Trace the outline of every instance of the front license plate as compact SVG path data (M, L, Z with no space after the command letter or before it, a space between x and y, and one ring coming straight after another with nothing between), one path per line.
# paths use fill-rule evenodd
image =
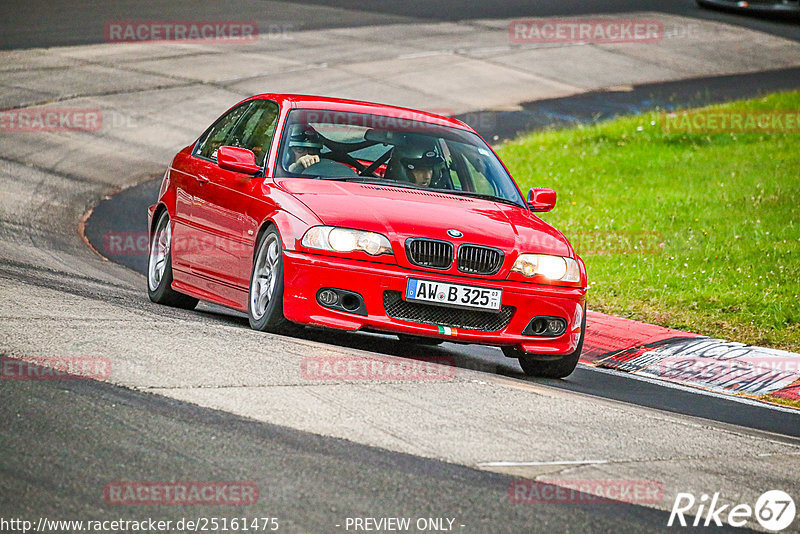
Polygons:
M499 310L501 306L502 290L425 280L412 278L408 280L405 295L406 300L427 302L441 305L490 310Z

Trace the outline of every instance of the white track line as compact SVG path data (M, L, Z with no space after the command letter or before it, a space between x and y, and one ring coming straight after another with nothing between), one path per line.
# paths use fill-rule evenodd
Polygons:
M480 467L507 467L530 466L566 465L600 464L605 464L609 462L606 460L566 460L564 461L530 462L511 462L507 461L491 462L482 462L475 465Z

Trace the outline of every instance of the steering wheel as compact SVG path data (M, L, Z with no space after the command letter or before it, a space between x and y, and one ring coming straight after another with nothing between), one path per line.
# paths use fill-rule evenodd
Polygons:
M320 161L311 165L303 170L301 174L329 177L348 176L356 177L359 175L352 168L345 164L327 159L320 159Z
M331 152L319 155L321 159L325 159L342 164L346 165L350 168L355 170L357 176L368 176L376 178L381 178L375 174L374 171L381 164L380 159L368 167L366 167L359 161L345 151L332 150Z

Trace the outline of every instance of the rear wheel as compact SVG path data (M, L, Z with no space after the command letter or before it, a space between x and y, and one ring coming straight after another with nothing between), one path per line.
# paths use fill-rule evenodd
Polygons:
M580 357L585 336L586 314L584 310L581 328L581 336L577 347L575 351L567 355L557 356L539 355L525 352L519 346L505 347L501 347L506 357L517 358L525 374L529 376L548 378L563 378L568 376L573 372L576 367Z
M260 239L257 247L252 272L248 300L248 314L250 326L256 330L274 333L297 329L296 325L287 320L283 314L284 281L283 274L283 257L281 239L276 229L272 227L265 232Z
M159 217L154 231L151 236L148 264L148 294L151 301L160 304L186 309L194 309L198 303L198 299L174 291L171 287L173 279L171 255L172 235L168 212L164 210Z

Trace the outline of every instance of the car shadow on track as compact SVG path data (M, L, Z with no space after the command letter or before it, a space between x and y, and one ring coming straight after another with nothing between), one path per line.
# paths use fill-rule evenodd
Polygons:
M527 377L523 374L516 360L505 357L498 348L478 345L461 344L446 342L438 346L430 346L400 341L395 335L366 332L355 332L309 327L305 327L301 332L284 336L339 347L371 352L381 355L406 358L422 361L434 359L439 363L465 369L518 379L539 380ZM210 319L249 328L247 317L243 314L214 305L204 303L194 312Z
M769 432L772 436L793 441L800 436L800 428L797 424L797 411L776 411L768 406L743 403L736 399L705 395L701 390L677 389L650 381L634 380L630 375L602 372L581 363L571 375L563 379L547 379L524 376L516 361L505 357L498 348L478 345L465 345L446 342L439 346L427 346L402 342L394 335L319 329L306 327L300 334L286 337L371 353L377 356L389 356L421 361L432 361L485 374L488 379L493 376L525 384L534 384L598 398L735 425L739 427ZM248 320L244 314L205 303L192 313L200 320L209 320L219 324L249 329ZM364 355L353 354L354 359Z

